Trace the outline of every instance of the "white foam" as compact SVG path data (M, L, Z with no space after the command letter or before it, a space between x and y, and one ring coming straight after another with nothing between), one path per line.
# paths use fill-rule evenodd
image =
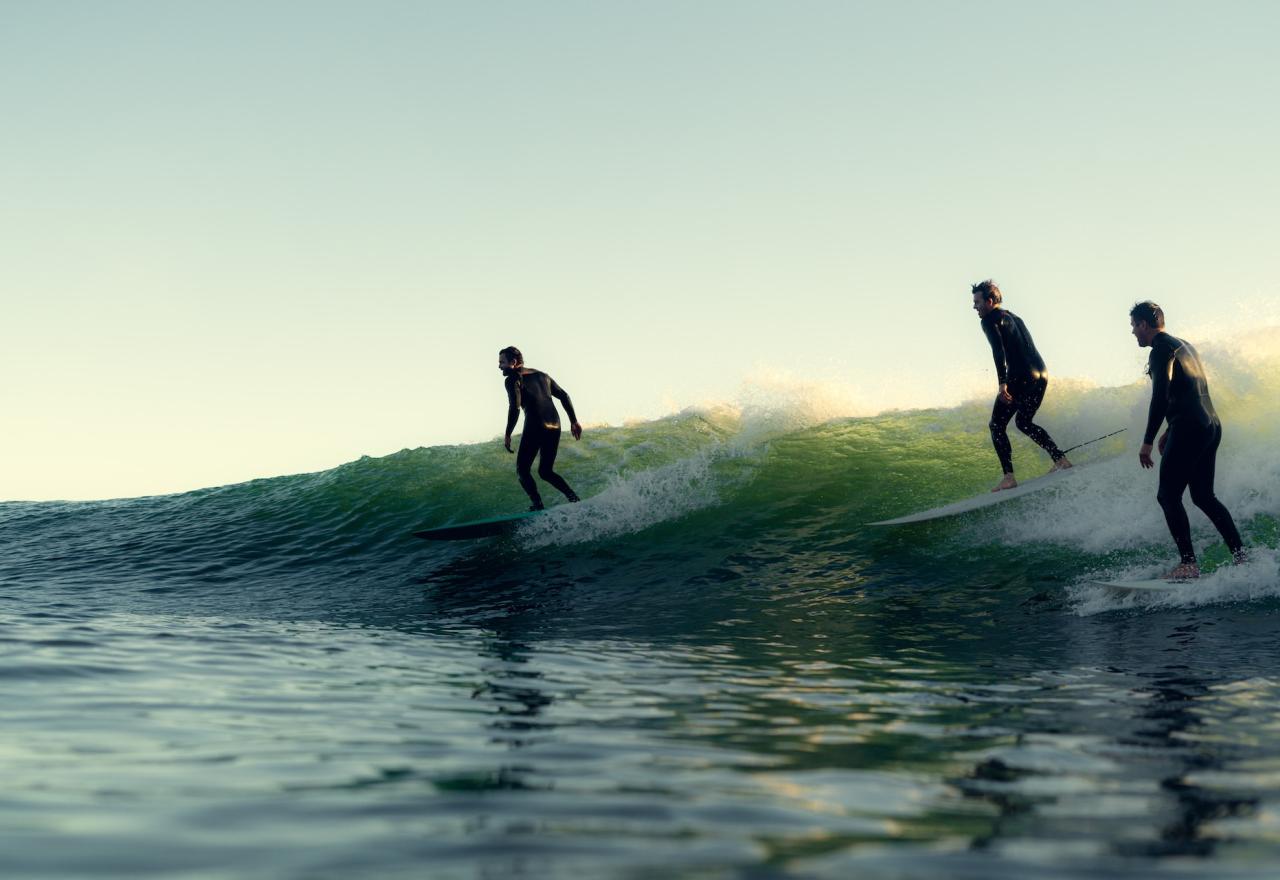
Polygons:
M1135 566L1095 573L1091 577L1067 588L1074 612L1081 616L1126 609L1152 609L1185 608L1214 604L1241 602L1280 597L1280 557L1273 549L1252 549L1250 562L1242 565L1224 565L1213 572L1171 591L1123 593L1089 583L1089 580L1140 580L1158 578L1171 564Z
M718 444L684 459L635 474L613 476L605 490L579 504L561 505L522 525L515 536L522 545L530 548L586 542L632 533L719 503L719 479L712 469L717 462L737 454L732 444Z

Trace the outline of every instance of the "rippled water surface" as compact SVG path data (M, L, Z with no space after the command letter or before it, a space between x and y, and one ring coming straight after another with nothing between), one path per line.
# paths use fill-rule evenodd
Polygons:
M732 600L720 592L715 617L688 634L647 625L644 604L619 603L607 627L510 595L470 623L424 600L420 615L400 627L84 610L59 602L35 611L8 595L1 684L6 698L2 862L9 875L370 876L540 875L637 876L649 871L694 876L1024 876L1031 868L1056 876L1206 871L1214 875L1273 876L1280 823L1280 682L1273 606L1080 616L1036 598L970 615L923 597L871 603L833 594Z

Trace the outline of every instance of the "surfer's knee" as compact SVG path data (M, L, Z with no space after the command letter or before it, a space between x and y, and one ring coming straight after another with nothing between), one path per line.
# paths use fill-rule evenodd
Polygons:
M1199 508L1204 509L1211 507L1216 507L1219 503L1212 488L1198 488L1193 486L1190 491L1190 496L1193 503Z
M544 465L540 464L538 471L538 476L544 480L549 480L556 475L552 466Z

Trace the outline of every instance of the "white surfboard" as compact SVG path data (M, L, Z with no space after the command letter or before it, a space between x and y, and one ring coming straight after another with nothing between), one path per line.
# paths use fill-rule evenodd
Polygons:
M953 516L969 512L1025 496L1051 487L1080 470L1080 466L1053 472L1021 483L1013 489L991 492L943 506L884 521L874 522L867 524L874 526L890 526L921 522Z
M1146 592L1153 593L1164 593L1175 592L1185 589L1196 582L1192 580L1173 581L1162 579L1142 580L1104 581L1097 580L1087 581L1090 585L1103 587L1121 592L1132 593Z

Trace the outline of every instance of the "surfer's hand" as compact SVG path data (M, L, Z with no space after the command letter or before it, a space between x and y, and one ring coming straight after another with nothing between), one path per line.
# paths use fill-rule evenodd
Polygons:
M1159 437L1158 446L1159 453L1164 456L1167 442L1168 432L1166 431Z
M1002 384L999 388L999 392L998 397L1000 401L1006 404L1012 404L1014 399L1011 393L1010 393L1006 384Z
M511 445L511 434L509 433L505 435L504 444L505 449L510 453L514 452Z
M1155 467L1151 456L1152 444L1145 444L1140 448L1139 455L1139 462L1143 468L1148 469Z
M580 440L582 433L582 426L576 421L571 424L571 433L575 440Z

